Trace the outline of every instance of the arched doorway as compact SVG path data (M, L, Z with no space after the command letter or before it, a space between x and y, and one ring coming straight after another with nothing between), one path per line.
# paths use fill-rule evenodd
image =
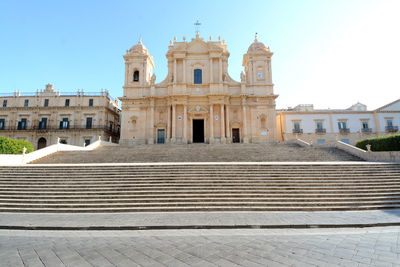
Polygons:
M41 137L38 141L38 149L40 149L46 147L46 143L47 143L46 139L42 137L42 139Z

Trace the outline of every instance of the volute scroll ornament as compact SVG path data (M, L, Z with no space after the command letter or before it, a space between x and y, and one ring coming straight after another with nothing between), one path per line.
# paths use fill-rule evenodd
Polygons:
M154 85L156 80L156 76L154 73L151 77L151 81L150 79L151 85Z

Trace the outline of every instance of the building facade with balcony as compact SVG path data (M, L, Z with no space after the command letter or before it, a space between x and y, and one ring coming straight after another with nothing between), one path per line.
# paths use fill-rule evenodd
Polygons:
M47 84L45 90L38 91L35 93L25 93L15 92L9 95L0 95L0 136L9 137L15 139L24 139L31 142L34 146L36 150L57 142L60 137L60 142L79 146L86 145L97 140L99 135L106 141L111 137L114 142L119 142L119 130L120 112L117 101L109 95L107 91L103 91L92 93L79 90L75 93L63 93L54 90L53 85Z
M125 64L125 79L123 97L119 98L122 102L121 137L120 144L187 143L199 143L266 142L277 141L276 127L275 100L278 96L274 94L271 72L271 58L273 54L267 46L255 39L243 57L243 65L244 69L238 82L232 79L228 73L228 62L229 54L226 43L219 38L217 41L206 41L197 34L191 41L171 41L166 56L168 60L168 73L166 78L159 83L155 83L156 77L152 72L154 65L153 59L141 40L124 54Z
M324 110L318 109L314 109L312 105L299 105L294 108L282 110L277 110L277 125L278 137L280 141L284 141L298 138L308 142L317 143L331 143L339 140L353 145L359 140L372 137L398 133L400 122L400 99L374 110L368 111L366 106L360 103L354 105L347 109L328 109Z

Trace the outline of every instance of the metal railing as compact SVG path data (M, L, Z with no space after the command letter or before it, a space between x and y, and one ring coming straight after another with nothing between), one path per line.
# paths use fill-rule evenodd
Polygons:
M372 133L372 129L370 128L363 128L360 130L364 133Z
M386 126L385 128L386 132L397 132L398 130L398 126Z
M293 129L293 133L296 134L303 133L303 129Z
M316 128L315 131L315 133L322 133L320 134L324 133L322 134L326 133L326 129L324 128Z
M339 131L341 133L350 133L350 129L348 128L340 128Z

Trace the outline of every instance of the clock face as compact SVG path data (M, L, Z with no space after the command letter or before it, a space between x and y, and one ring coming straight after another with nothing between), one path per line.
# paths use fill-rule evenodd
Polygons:
M260 72L258 72L258 78L262 78L263 76L264 75Z

